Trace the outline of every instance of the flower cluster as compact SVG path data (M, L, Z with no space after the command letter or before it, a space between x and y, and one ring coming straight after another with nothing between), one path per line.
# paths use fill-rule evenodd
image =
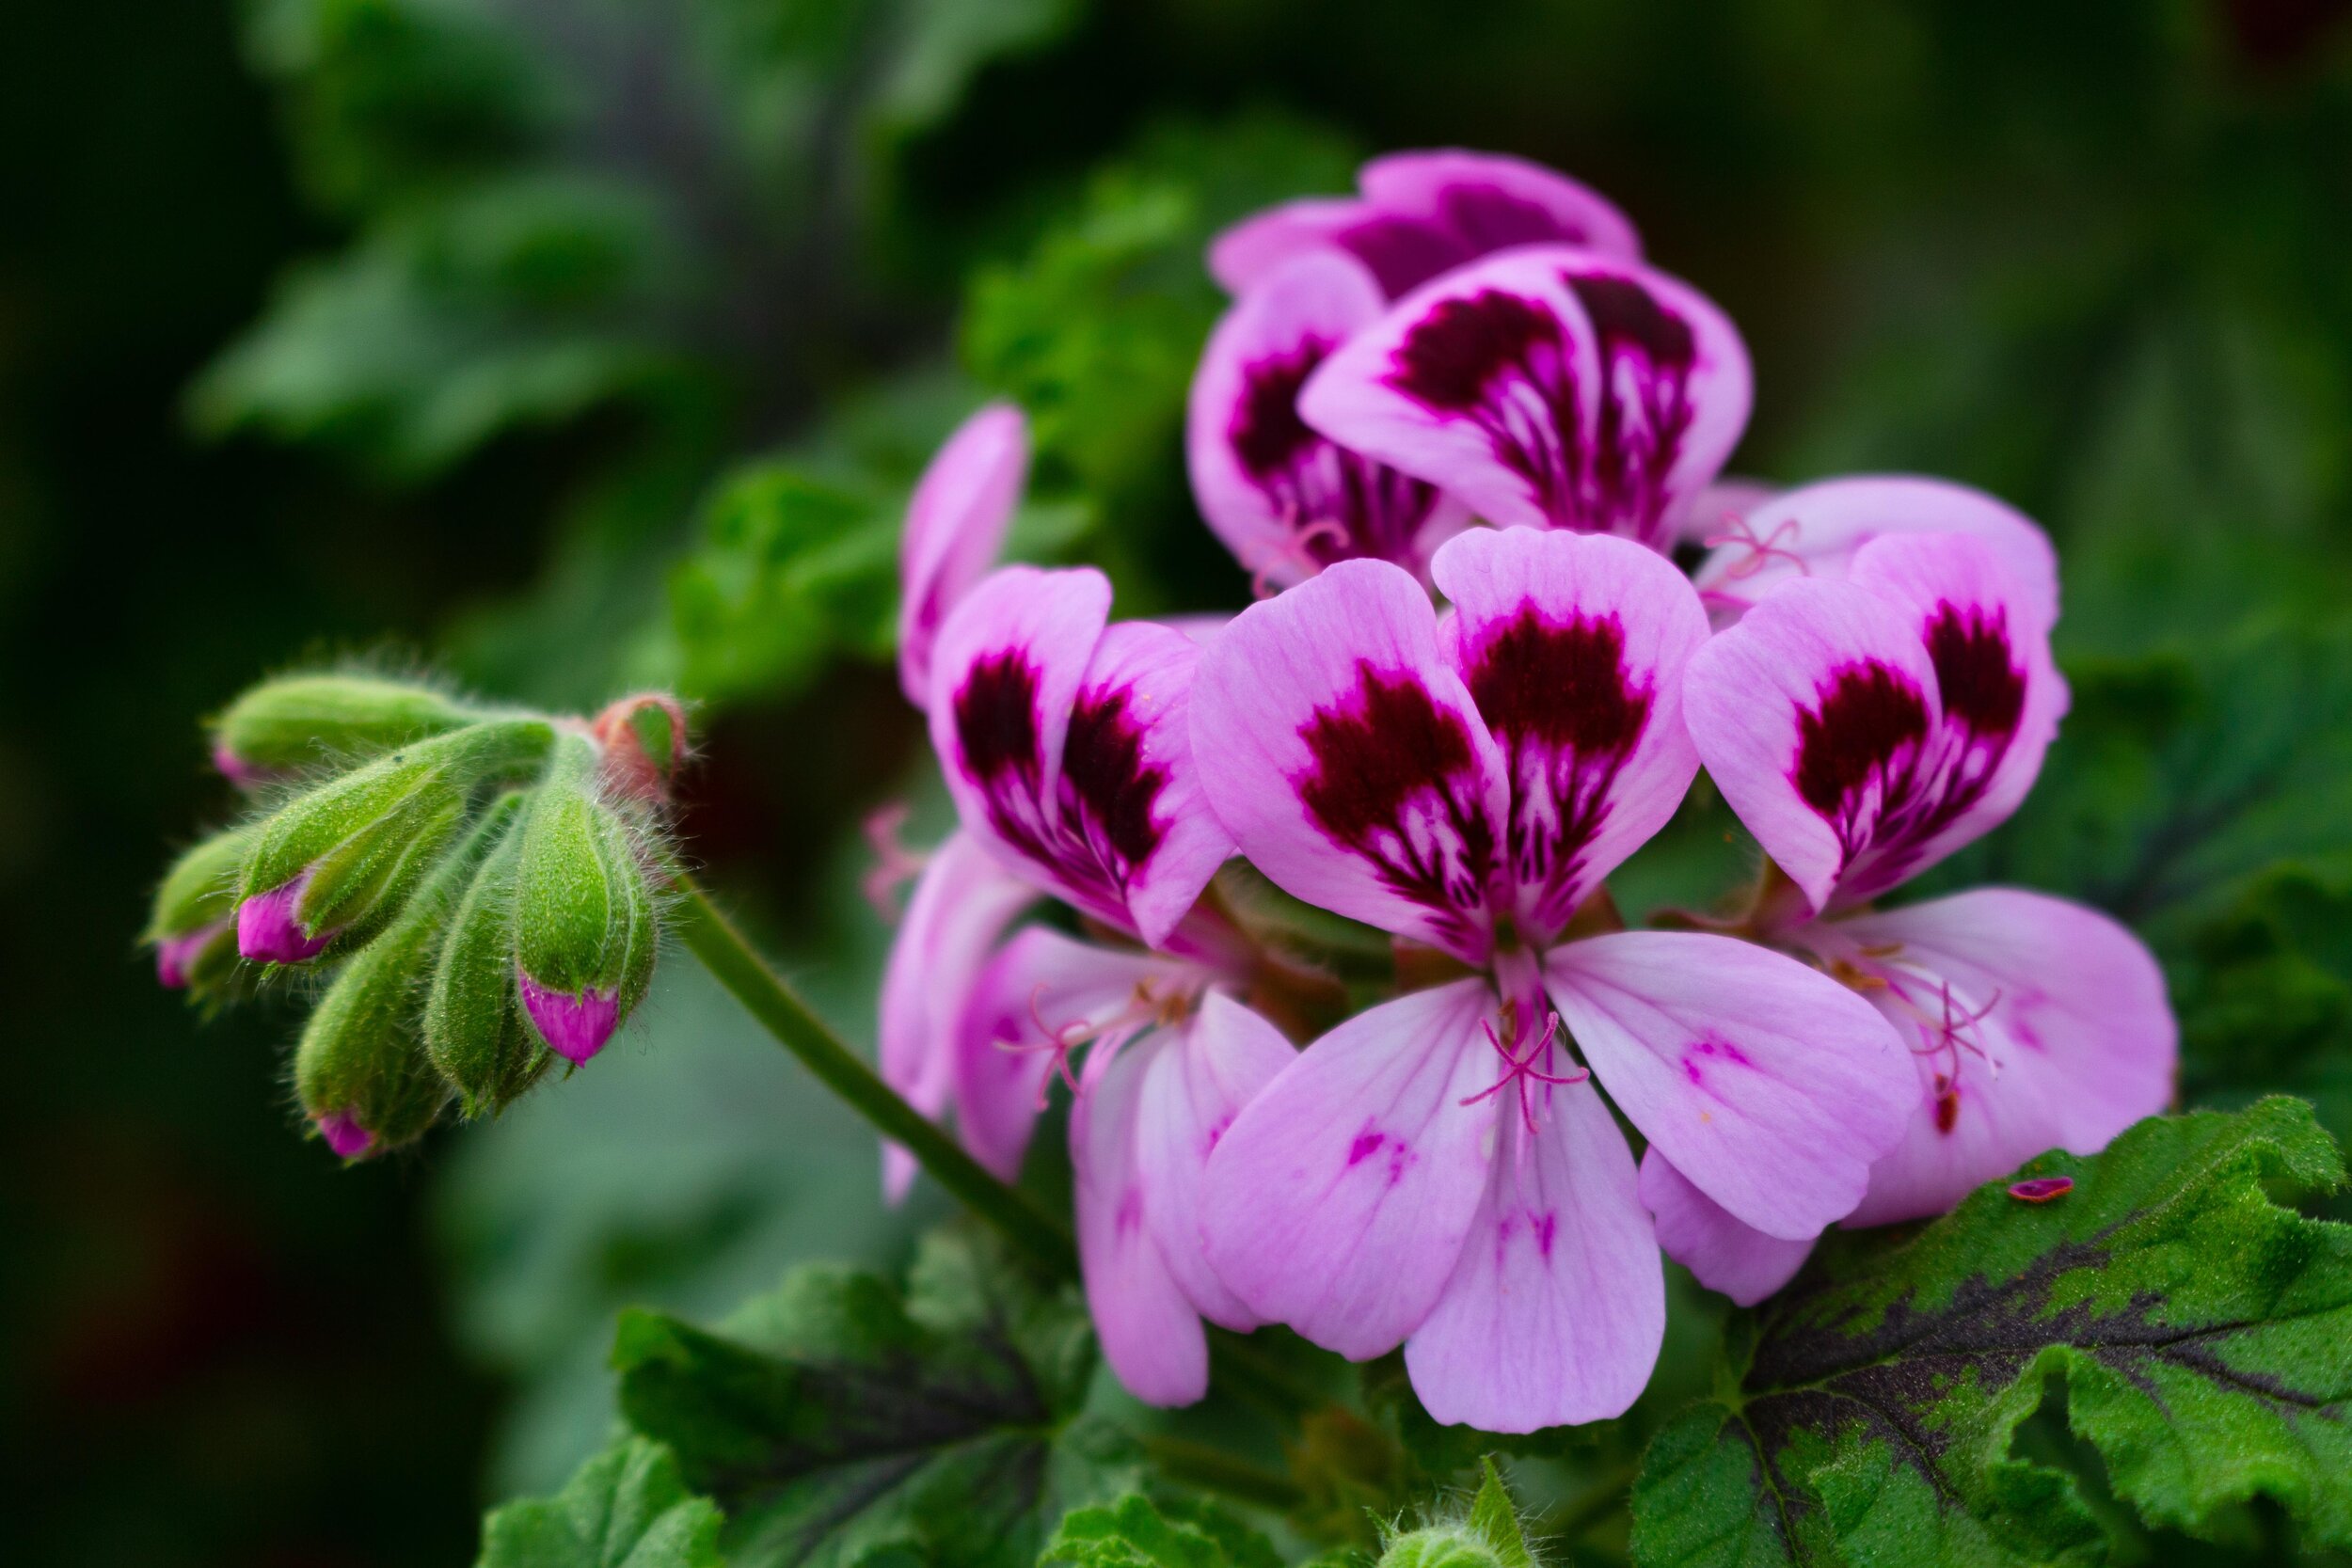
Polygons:
M577 1066L596 1055L646 991L658 931L651 862L669 776L684 741L683 713L673 698L646 694L616 702L594 721L471 706L427 686L352 673L270 680L238 699L215 725L215 763L258 803L250 819L194 847L165 878L148 930L161 982L210 999L274 971L327 971L294 1057L294 1089L306 1116L337 1156L359 1160L421 1136L453 1099L468 1117L503 1108L560 1056Z
M1229 230L1209 261L1235 300L1207 344L1189 404L1188 458L1201 514L1267 595L1226 625L1111 622L1109 583L1094 570L990 569L1025 475L1019 412L985 410L934 460L907 518L901 676L927 721L961 826L923 868L882 996L884 1075L999 1173L1012 1174L1053 1081L1066 1081L1085 1286L1110 1363L1137 1396L1184 1403L1206 1387L1205 1321L1237 1328L1278 1322L1350 1358L1403 1348L1415 1388L1437 1419L1514 1432L1619 1414L1646 1383L1664 1330L1663 1255L1744 1303L1786 1283L1824 1228L1928 1215L2052 1145L2089 1153L2169 1099L2176 1036L2158 969L2132 936L2088 909L1999 888L1880 911L1871 902L2005 819L2028 790L2069 700L2048 648L2058 603L2054 556L2035 525L1986 495L1924 478L1841 478L1776 495L1718 478L1749 414L1750 369L1737 330L1704 296L1645 264L1632 225L1594 192L1518 160L1446 151L1375 160L1352 198L1295 202ZM1677 812L1702 765L1770 859L1749 909L1626 930L1605 879ZM1213 879L1234 854L1292 897L1392 935L1398 964L1389 997L1327 1027L1300 1026L1317 976L1251 936ZM1014 928L1043 899L1070 918Z

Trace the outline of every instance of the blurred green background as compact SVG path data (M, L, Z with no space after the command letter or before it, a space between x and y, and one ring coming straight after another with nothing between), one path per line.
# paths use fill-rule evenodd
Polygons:
M2345 0L1662 0L1443 7L1369 0L186 0L21 8L0 67L0 631L9 680L0 733L9 1089L0 1100L0 1397L12 1562L284 1565L463 1562L484 1501L558 1481L606 1432L605 1334L622 1302L720 1312L802 1255L888 1258L925 1215L882 1216L869 1140L676 959L636 1034L569 1087L401 1159L345 1172L294 1134L280 1076L290 1007L200 1022L155 986L133 939L162 853L233 809L205 766L197 718L268 668L342 654L431 662L504 696L584 706L634 681L675 685L705 705L707 758L688 785L686 833L818 1000L863 1039L883 928L855 895L858 817L930 776L920 734L884 667L898 505L930 443L987 392L1021 398L1041 446L1019 552L1103 562L1130 612L1237 603L1248 585L1188 513L1178 444L1184 382L1218 303L1198 259L1215 227L1270 198L1342 187L1365 151L1456 143L1545 159L1611 192L1641 224L1654 260L1714 294L1750 338L1758 413L1734 469L1786 483L1851 468L1922 468L1986 485L2049 523L2063 550L2076 713L2034 807L1962 867L2088 895L2137 920L2167 959L2185 1021L2192 1099L2292 1087L2352 1127L2352 667L2340 610L2352 572L2352 36Z

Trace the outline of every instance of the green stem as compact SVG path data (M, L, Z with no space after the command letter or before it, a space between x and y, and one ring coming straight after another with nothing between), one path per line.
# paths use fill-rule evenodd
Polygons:
M674 881L680 897L678 930L686 944L731 995L815 1076L889 1139L907 1148L927 1172L955 1197L1055 1274L1073 1278L1077 1275L1076 1252L1067 1230L1022 1194L983 1168L932 1122L916 1111L849 1048L766 963L691 877L679 873Z
M1287 1477L1232 1456L1211 1445L1169 1435L1146 1433L1141 1438L1142 1447L1157 1467L1172 1479L1197 1488L1279 1511L1289 1511L1304 1500L1300 1487Z

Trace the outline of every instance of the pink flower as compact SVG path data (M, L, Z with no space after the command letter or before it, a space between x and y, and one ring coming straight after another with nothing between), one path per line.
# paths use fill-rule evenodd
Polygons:
M2023 520L1973 492L1917 481L1851 480L1794 492L1758 513L1803 521L1836 577L1790 575L1692 659L1684 689L1692 736L1712 778L1792 886L1780 908L1761 911L1761 937L1807 953L1870 999L1910 1042L1918 1076L1904 1138L1875 1164L1850 1224L1873 1225L1943 1212L1972 1188L2055 1145L2086 1155L2169 1101L2178 1037L2159 969L2135 937L2102 914L2037 893L1988 888L1878 913L1863 906L2007 819L2029 789L2069 700L2048 648L2058 594L2047 545L2016 532ZM1708 1283L1745 1303L1775 1291L1804 1259L1801 1238L1768 1245L1677 1178L1672 1149L1653 1149L1642 1175L1666 1248ZM1906 501L1938 524L1967 532L1902 531Z
M918 481L904 522L900 554L901 598L898 622L899 673L908 699L919 708L928 704L931 655L939 629L962 595L994 564L1024 487L1029 457L1025 419L1017 406L993 403L967 419L940 450Z
M1713 1201L1769 1236L1807 1239L1861 1199L1871 1161L1896 1142L1912 1100L1898 1040L1877 1011L1841 986L1788 958L1728 938L1661 931L1570 936L1571 922L1605 877L1674 814L1698 765L1679 712L1683 667L1708 635L1696 593L1662 556L1620 539L1516 529L1466 532L1437 552L1433 576L1455 608L1442 624L1411 576L1381 562L1346 562L1245 613L1201 654L1191 727L1202 788L1246 856L1293 895L1438 949L1481 973L1374 1007L1311 1045L1244 1109L1209 1161L1201 1216L1209 1263L1250 1311L1358 1359L1404 1344L1414 1385L1433 1417L1504 1432L1600 1418L1625 1410L1645 1385L1663 1331L1662 1266L1629 1149L1594 1084Z
M1295 200L1256 214L1218 235L1209 250L1209 271L1230 293L1243 293L1302 255L1343 255L1366 268L1387 298L1398 297L1438 275L1498 250L1531 244L1570 245L1634 261L1641 256L1639 238L1629 219L1600 195L1556 172L1515 157L1440 149L1389 154L1367 163L1359 173L1359 198L1311 198Z

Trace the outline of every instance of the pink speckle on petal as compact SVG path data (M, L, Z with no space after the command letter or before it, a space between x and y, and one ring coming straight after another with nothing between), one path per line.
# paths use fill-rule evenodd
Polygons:
M527 974L518 973L517 984L526 1010L537 1030L552 1050L576 1065L585 1064L604 1047L618 1025L618 1000L616 991L591 987L575 995L545 988Z
M2060 1197L2072 1191L2074 1182L2071 1177L2057 1176L2024 1180L2010 1185L2008 1190L2009 1196L2020 1201L2038 1204L2048 1202Z
M1352 1168L1379 1149L1385 1141L1385 1134L1375 1131L1368 1130L1359 1134L1350 1147L1347 1159L1348 1165Z
M366 1157L373 1148L375 1141L373 1134L362 1127L351 1113L344 1111L319 1116L313 1119L323 1139L336 1155L346 1160L355 1160Z

